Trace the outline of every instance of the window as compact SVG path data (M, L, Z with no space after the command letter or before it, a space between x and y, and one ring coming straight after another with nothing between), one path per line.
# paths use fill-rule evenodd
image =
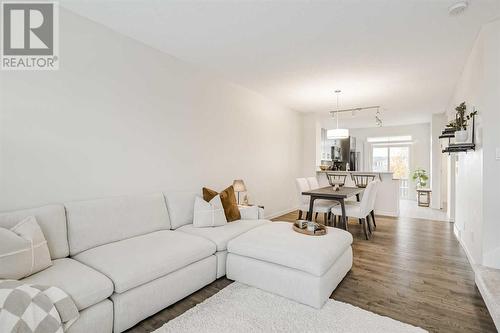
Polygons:
M372 172L387 172L389 171L394 173L394 179L401 179L400 186L400 198L408 198L408 184L410 161L410 145L394 145L389 144L385 145L372 145Z
M409 171L409 146L374 146L372 150L372 171L377 172L387 172L389 171L394 172L394 178L401 179L408 179Z
M412 141L412 136L408 135L404 136L399 136L379 137L368 137L367 140L368 143L385 143L404 142L408 142Z
M389 171L389 161L388 157L389 152L388 147L373 147L372 162L373 160L372 167L372 171L381 172L385 172Z
M408 179L409 169L409 146L397 146L395 147L389 147L389 153L390 157L389 162L390 166L389 170L394 172L394 177L398 179Z

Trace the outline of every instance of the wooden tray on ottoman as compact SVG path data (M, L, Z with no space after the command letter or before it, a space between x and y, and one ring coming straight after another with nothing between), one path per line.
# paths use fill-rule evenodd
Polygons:
M326 235L328 231L326 227L323 225L316 223L316 230L313 232L307 230L307 226L306 228L300 228L297 222L297 221L293 223L293 230L296 232L307 235L312 236L319 236Z

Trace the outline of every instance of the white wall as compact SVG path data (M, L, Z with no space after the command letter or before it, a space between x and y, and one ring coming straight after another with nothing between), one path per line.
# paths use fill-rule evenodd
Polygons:
M302 177L307 177L314 176L321 162L321 126L314 113L302 113L303 130L302 163L303 169L303 173Z
M431 167L430 172L431 178L430 187L432 191L431 198L431 207L435 209L440 209L444 207L444 202L442 192L445 192L446 180L446 173L441 172L444 168L443 162L443 157L441 143L439 137L446 124L446 116L443 112L442 114L433 114L431 121Z
M446 174L446 200L447 204L446 207L447 219L451 222L455 222L456 206L456 178L457 170L456 155L444 155L446 163L443 163L447 169Z
M70 200L167 190L199 190L205 185L221 190L237 178L245 179L252 202L265 205L267 214L275 214L295 207L295 189L294 178L302 174L302 122L299 114L279 106L262 96L239 86L218 79L196 68L65 10L61 8L60 27L60 70L48 72L2 72L0 82L0 211Z
M475 106L479 113L477 118L476 139L478 146L476 151L458 155L456 185L455 231L474 264L482 264L500 269L500 218L498 214L498 203L500 196L500 161L495 160L495 151L500 145L500 21L497 20L483 26L464 68L450 104L448 112L450 119L454 114L454 107L464 100L471 110Z
M370 158L370 149L371 145L366 141L368 137L396 136L411 135L413 142L410 149L410 173L418 167L425 169L430 176L430 123L424 123L422 124L400 126L380 127L358 129L350 129L350 135L356 137L357 150L362 152L363 160L362 162L364 171L371 171ZM409 183L409 195L410 199L416 199L415 184L411 180Z

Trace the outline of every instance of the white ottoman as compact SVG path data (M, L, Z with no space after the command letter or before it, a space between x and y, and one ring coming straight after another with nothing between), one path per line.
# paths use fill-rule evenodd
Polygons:
M352 235L344 230L329 227L327 235L321 236L308 236L293 231L291 222L274 222L251 230L230 241L227 246L228 253L226 266L226 275L230 279L268 291L316 308L321 308L337 286L352 267Z

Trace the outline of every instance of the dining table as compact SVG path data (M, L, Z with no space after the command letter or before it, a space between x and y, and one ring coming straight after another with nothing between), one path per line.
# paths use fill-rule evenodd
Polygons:
M336 201L340 203L342 214L341 220L342 227L347 231L347 218L345 208L345 200L355 196L358 202L360 201L360 194L364 192L364 188L353 187L349 187L343 186L336 189L332 186L327 186L302 192L302 195L310 196L309 209L307 213L306 219L310 221L312 220L314 204L314 201L318 199L323 199Z

